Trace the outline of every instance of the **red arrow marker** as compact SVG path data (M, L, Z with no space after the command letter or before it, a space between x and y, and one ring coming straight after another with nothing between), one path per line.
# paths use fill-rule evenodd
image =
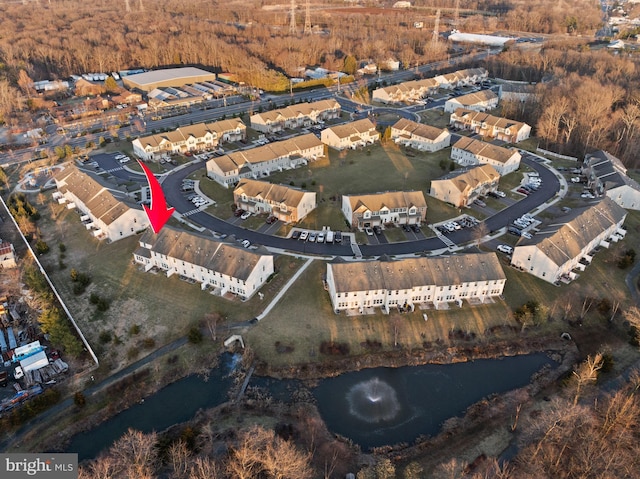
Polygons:
M153 231L157 234L169 219L175 210L173 207L167 208L166 198L165 197L160 184L151 171L139 159L138 162L142 168L147 178L150 187L151 197L151 206L150 208L145 205L143 207L150 221Z

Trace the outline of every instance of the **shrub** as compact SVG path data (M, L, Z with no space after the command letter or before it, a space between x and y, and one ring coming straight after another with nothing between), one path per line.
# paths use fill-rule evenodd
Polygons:
M135 335L139 334L140 330L140 326L137 324L133 324L129 329L129 334L131 335Z
M190 329L188 333L188 339L190 343L194 344L198 344L202 342L203 338L203 337L202 333L198 327L195 326L191 328Z
M66 252L66 245L63 243L59 243L58 247L60 252L62 253Z
M320 346L320 353L327 355L346 355L350 353L350 348L348 343L338 343L331 341L323 341Z
M142 345L144 349L151 349L155 347L155 340L152 338L146 338L142 341Z
M50 249L48 245L45 241L41 240L38 240L35 245L35 249L38 254L41 255L48 253Z
M74 402L76 406L80 407L84 407L86 404L86 399L83 393L79 391L74 394Z
M102 331L99 336L99 340L102 344L106 344L112 341L112 333L109 331Z

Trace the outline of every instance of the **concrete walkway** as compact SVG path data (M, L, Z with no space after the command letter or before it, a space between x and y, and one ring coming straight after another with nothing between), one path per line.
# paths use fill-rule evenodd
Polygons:
M269 314L269 313L275 306L286 292L291 286L315 259L309 258L302 266L290 279L283 287L274 298L271 302L255 319L261 320Z

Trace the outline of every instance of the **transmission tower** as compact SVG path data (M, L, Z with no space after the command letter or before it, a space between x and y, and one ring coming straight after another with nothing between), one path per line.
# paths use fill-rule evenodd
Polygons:
M306 0L306 10L305 19L304 30L304 34L310 34L311 32L311 27L310 6L310 0Z
M126 12L131 12L131 8L129 2L129 0L125 0L125 6Z
M297 31L296 24L295 13L296 3L295 5L295 0L291 0L290 19L290 32L288 33L295 35Z
M439 32L440 14L441 12L439 8L436 13L434 28L432 36L432 42L433 44L438 43L439 39Z
M454 14L454 18L453 23L454 29L459 30L459 14L460 4L460 0L456 0Z

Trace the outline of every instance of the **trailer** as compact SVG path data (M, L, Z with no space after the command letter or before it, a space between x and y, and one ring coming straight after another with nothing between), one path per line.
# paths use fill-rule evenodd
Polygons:
M7 330L8 340L9 344L9 348L10 350L14 350L17 346L17 344L15 336L12 327L8 327Z

